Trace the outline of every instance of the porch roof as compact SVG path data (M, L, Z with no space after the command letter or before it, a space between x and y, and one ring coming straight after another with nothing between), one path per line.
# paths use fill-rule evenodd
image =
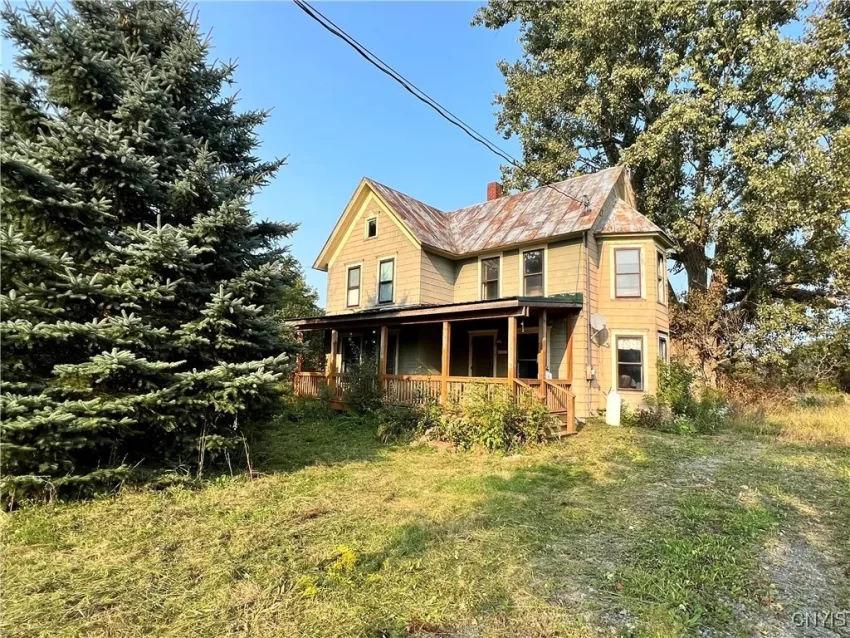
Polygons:
M403 324L466 320L515 316L530 316L540 309L569 311L583 308L583 296L580 292L544 297L531 297L517 296L484 301L462 302L447 304L420 304L371 308L355 312L338 313L321 316L299 318L288 320L287 325L299 330L312 330L359 326L364 327L389 323Z

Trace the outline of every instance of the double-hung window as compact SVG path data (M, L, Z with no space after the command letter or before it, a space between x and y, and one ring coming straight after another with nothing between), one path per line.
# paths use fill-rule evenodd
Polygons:
M378 297L378 304L392 303L394 292L394 271L395 259L380 260L379 264Z
M640 263L641 253L641 248L620 248L615 250L615 296L618 298L641 298L641 267Z
M346 307L354 307L359 306L360 302L361 274L361 266L357 266L349 267L347 271L347 280L346 303Z
M481 300L487 300L497 299L499 296L500 257L490 257L492 258L482 259L480 264L481 272Z
M639 336L625 336L617 338L617 388L623 390L636 390L640 391L644 390L643 369L643 339Z
M665 363L667 363L669 359L668 338L666 334L659 333L658 337L659 359Z
M544 296L544 256L542 248L528 251L522 253L523 261L523 296Z
M657 283L657 299L659 303L666 304L666 283L665 279L666 263L666 259L663 253L657 252L657 271L656 275Z

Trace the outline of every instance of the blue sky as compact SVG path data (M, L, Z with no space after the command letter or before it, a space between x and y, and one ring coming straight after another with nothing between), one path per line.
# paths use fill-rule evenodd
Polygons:
M324 305L326 275L310 267L361 178L366 175L446 211L486 200L486 184L499 178L500 159L433 112L289 2L205 2L197 4L201 24L212 36L212 59L237 60L236 85L244 109L273 109L269 121L259 129L261 158L289 157L276 179L256 197L253 208L258 218L297 222L300 226L290 246ZM517 60L521 54L518 25L495 31L469 25L481 2L319 2L314 5L348 33L479 132L515 157L521 156L518 140L503 140L496 132L494 96L504 90L504 80L496 65L500 59ZM2 44L2 67L11 70L14 52L5 38Z
M262 156L290 156L277 179L256 198L255 209L259 217L299 222L291 249L304 266L308 279L324 299L326 276L310 267L362 176L366 175L442 209L450 210L486 199L486 183L499 178L499 159L422 104L291 4L282 2L209 2L198 5L202 24L211 29L215 56L223 59L236 58L238 86L244 108L274 107L271 118L260 131ZM494 95L505 86L496 64L500 58L515 59L520 55L516 29L497 32L469 26L478 4L439 2L323 2L315 6L355 38L476 129L496 141ZM503 141L499 144L515 156L520 152L516 141Z
M201 2L197 6L203 29L212 31L213 57L240 63L235 76L243 109L273 108L269 121L258 131L262 144L258 154L266 158L288 156L288 162L274 182L256 197L253 208L259 218L297 222L301 226L292 239L292 250L324 302L326 276L310 267L361 178L367 175L446 211L486 199L486 184L499 178L500 159L445 121L288 2ZM494 95L505 87L496 65L500 58L515 60L520 54L516 27L496 32L469 25L480 2L318 2L316 7L359 41L473 127L518 157L518 142L501 140L495 131ZM3 69L11 69L13 50L5 39L2 47Z

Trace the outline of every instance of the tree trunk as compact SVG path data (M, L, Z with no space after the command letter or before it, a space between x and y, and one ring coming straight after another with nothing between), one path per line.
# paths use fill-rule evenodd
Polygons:
M688 282L688 290L706 290L709 284L708 279L709 260L705 254L705 246L698 244L686 244L681 253L681 260L687 274Z

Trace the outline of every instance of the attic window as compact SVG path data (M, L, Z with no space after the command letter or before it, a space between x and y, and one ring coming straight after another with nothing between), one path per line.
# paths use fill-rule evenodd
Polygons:
M373 238L377 236L377 218L372 218L367 220L366 225L366 234L367 238Z

